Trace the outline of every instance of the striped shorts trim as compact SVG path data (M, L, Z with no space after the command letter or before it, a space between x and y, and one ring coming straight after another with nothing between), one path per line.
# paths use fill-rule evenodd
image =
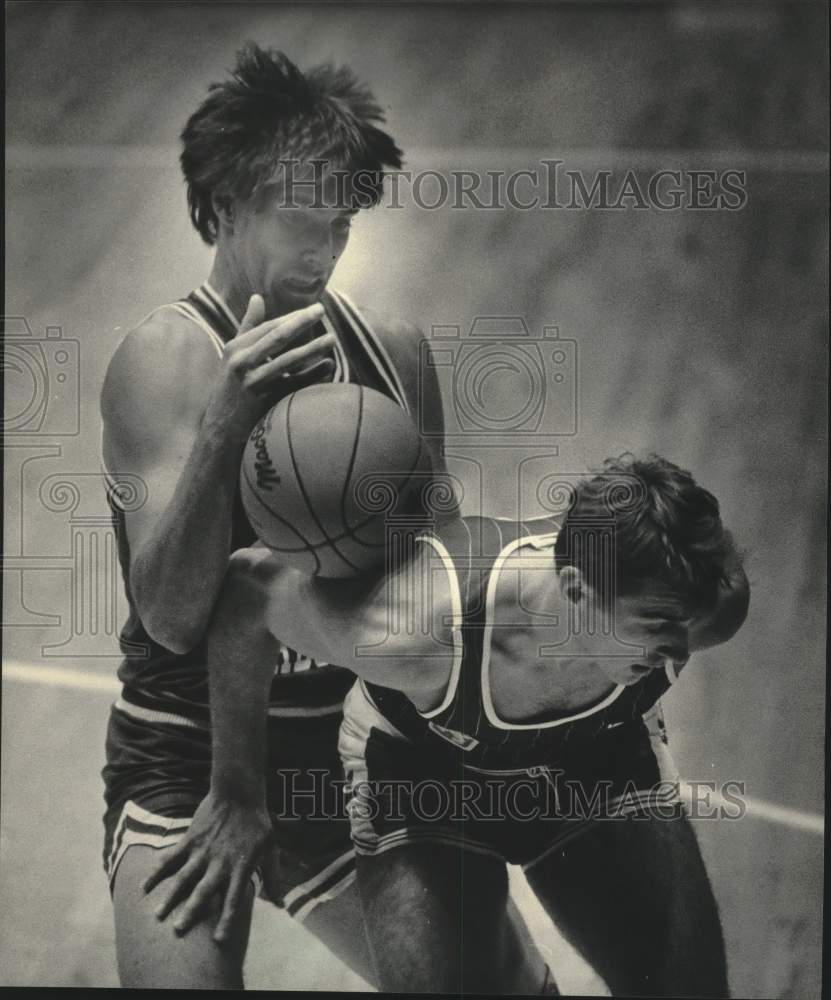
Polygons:
M120 696L114 703L115 708L132 718L144 721L179 726L208 732L210 728L207 724L186 716L170 712L151 709L134 704ZM269 717L280 718L317 718L335 715L343 711L343 702L339 701L328 705L312 706L268 706L267 713Z
M337 858L319 873L286 893L281 904L291 916L302 923L312 910L321 903L330 901L336 898L355 881L355 850L349 850Z
M147 846L156 849L167 848L179 843L191 824L192 817L165 817L150 812L131 800L124 805L113 838L113 845L107 860L106 869L111 893L120 862L132 846ZM355 881L355 858L353 849L345 852L319 872L291 889L279 900L271 899L265 890L262 871L259 867L250 876L256 895L286 910L290 916L302 923L319 904L335 899Z

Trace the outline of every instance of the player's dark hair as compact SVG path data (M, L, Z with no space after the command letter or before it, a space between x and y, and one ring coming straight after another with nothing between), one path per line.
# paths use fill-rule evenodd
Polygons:
M557 569L570 564L580 569L587 583L609 595L624 596L658 583L678 595L693 609L712 607L717 599L720 585L729 585L728 569L740 561L730 535L722 525L717 497L697 484L689 472L654 454L639 459L628 453L618 458L607 459L601 470L574 487L571 505L554 547ZM607 586L614 581L614 592Z
M181 135L183 146L180 160L187 186L187 195L191 221L209 246L216 242L218 223L212 200L217 195L246 200L256 196L275 174L281 161L324 161L327 169L360 175L361 202L357 207L370 207L380 200L385 169L399 169L403 154L391 137L377 126L386 120L369 89L360 84L348 68L322 65L303 73L281 52L263 49L249 41L240 51L230 79L210 85L208 96L189 119Z

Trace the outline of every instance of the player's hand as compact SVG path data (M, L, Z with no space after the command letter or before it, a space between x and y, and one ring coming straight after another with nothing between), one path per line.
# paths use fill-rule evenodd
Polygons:
M241 914L250 877L273 840L273 830L265 805L248 805L227 799L210 792L199 806L184 839L169 852L142 885L146 894L167 879L167 893L156 910L157 919L163 920L178 906L173 928L179 934L184 934L206 917L215 896L221 896L222 908L213 939L220 944L228 939L235 921Z
M225 345L220 372L205 414L205 421L236 441L244 442L259 418L288 393L307 385L330 380L334 367L330 354L336 338L331 334L324 334L298 346L297 342L308 329L320 320L324 312L323 307L317 303L272 320L264 321L264 299L259 295L252 295L246 312L236 336Z

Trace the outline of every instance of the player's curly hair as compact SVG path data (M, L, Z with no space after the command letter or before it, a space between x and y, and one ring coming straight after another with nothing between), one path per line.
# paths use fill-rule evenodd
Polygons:
M361 175L361 207L370 207L380 200L385 169L400 169L403 155L393 139L378 127L386 118L369 89L360 83L348 68L324 64L303 73L280 51L263 49L249 41L240 51L230 79L210 85L208 97L189 118L180 136L184 147L179 161L186 181L190 220L208 245L216 242L218 223L212 201L214 194L245 200L256 196L277 171L280 161L325 161L327 169Z
M557 569L569 564L578 567L588 583L610 594L599 578L601 574L610 582L614 580L614 593L623 597L656 582L665 586L693 610L714 606L720 586L730 586L729 571L741 562L730 534L723 527L717 498L697 484L690 473L654 453L640 459L628 453L605 461L601 470L575 487L569 511L554 547Z

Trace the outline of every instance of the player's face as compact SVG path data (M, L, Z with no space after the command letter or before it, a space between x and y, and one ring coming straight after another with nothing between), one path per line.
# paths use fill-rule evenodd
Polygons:
M614 603L614 634L619 642L633 647L631 659L626 655L604 656L597 662L608 678L616 684L629 685L636 683L655 670L664 670L667 659L681 665L689 658L688 632L692 621L689 611L680 600L668 592L653 591L618 598Z
M247 286L248 294L258 293L264 296L267 317L277 316L308 306L320 298L349 239L350 228L355 212L336 207L336 200L316 196L313 190L296 187L290 199L276 186L253 203L240 204L235 211L233 238L233 254L241 285Z

